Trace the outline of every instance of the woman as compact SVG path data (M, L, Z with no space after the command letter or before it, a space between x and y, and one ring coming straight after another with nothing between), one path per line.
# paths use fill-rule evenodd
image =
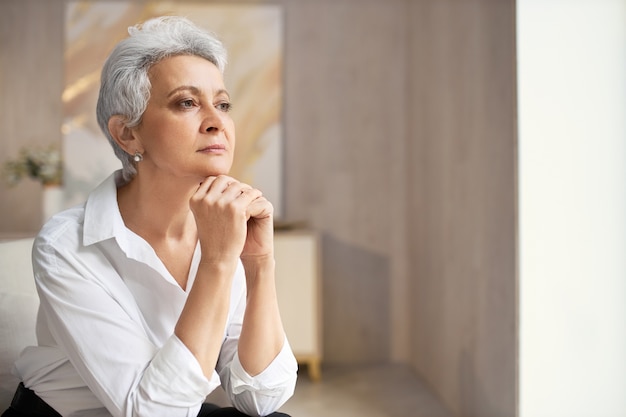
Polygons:
M182 17L155 18L129 30L130 36L118 44L104 64L97 110L98 122L124 166L92 192L84 205L58 214L43 227L34 244L32 261L41 304L37 326L38 346L27 348L16 363L15 371L22 381L11 408L2 416L42 415L85 416L219 416L270 415L294 393L297 365L284 334L275 293L273 246L273 207L258 190L227 176L233 160L235 137L229 94L224 86L225 51L220 42ZM222 409L203 403L205 397L221 383L235 408Z

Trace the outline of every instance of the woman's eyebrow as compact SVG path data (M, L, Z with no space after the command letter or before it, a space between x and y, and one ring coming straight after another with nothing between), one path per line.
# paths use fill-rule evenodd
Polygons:
M173 89L167 96L168 98L174 95L180 91L190 91L195 94L199 94L200 90L196 87L191 85L183 85Z
M181 91L189 91L193 93L193 94L200 95L202 91L198 88L192 85L183 85L173 89L167 96L169 98ZM224 94L230 99L230 95L226 89L218 89L215 94L216 96Z
M218 96L223 94L227 96L230 100L230 96L229 92L225 89L221 89L215 92L217 93L214 95Z

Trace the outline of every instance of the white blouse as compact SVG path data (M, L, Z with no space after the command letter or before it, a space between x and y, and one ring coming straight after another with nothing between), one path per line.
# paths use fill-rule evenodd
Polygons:
M246 302L245 274L240 262L233 281L228 320L216 369L208 380L195 357L174 334L174 329L194 280L200 258L199 244L194 252L186 291L179 286L148 243L125 226L117 204L117 188L121 183L121 171L112 175L91 193L85 205L73 208L54 216L42 229L33 246L33 269L41 303L37 321L38 346L25 348L13 370L23 382L63 416L180 416L195 417L207 395L221 384L236 408L249 415L267 415L277 410L295 391L297 364L286 339L280 353L262 373L254 377L247 374L238 359L237 348Z

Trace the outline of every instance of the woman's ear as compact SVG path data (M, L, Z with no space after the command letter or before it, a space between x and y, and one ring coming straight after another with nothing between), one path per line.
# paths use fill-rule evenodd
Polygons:
M108 122L108 128L112 137L119 146L130 155L132 155L139 151L139 152L143 152L143 148L136 137L132 129L126 126L125 119L122 115L112 115Z

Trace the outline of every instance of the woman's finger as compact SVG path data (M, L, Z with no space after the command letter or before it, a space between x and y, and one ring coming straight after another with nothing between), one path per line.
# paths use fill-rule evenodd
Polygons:
M208 177L200 184L193 197L195 201L205 200L208 196L210 200L215 201L219 200L227 189L233 184L239 183L236 180L230 177L221 175L223 176L212 177Z
M249 194L253 189L248 185L244 183L237 182L229 184L227 188L223 192L223 196L226 201L233 201L245 196Z
M273 215L273 205L266 198L260 195L252 200L248 206L246 214L247 214L246 218L256 218L258 219L267 217Z

